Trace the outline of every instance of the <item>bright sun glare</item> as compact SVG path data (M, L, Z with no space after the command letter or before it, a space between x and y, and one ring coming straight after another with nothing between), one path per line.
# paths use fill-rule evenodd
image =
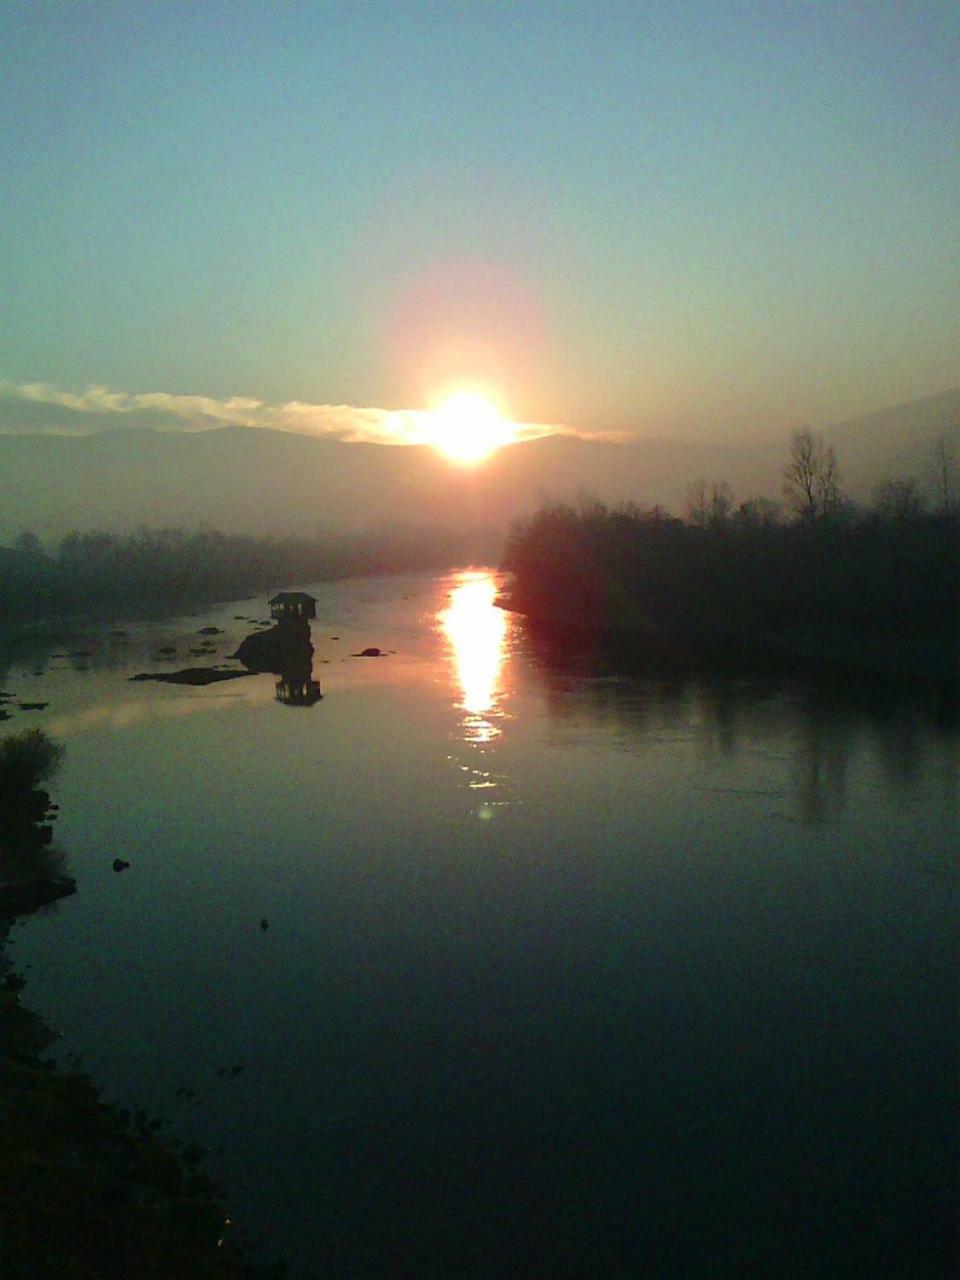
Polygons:
M474 465L487 459L511 438L509 425L493 402L480 392L461 390L445 399L433 413L434 423L433 446L451 461L463 465Z

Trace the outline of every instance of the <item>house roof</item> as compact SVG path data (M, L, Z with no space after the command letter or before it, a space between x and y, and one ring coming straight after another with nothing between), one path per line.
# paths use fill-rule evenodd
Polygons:
M307 602L316 604L316 598L304 592L280 592L269 601L269 605L301 603Z

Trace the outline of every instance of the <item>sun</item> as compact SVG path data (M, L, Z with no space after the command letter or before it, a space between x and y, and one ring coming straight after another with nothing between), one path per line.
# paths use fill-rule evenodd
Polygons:
M488 459L494 452L511 439L510 426L493 401L479 391L461 390L444 399L433 412L432 445L449 460L464 466L475 465Z

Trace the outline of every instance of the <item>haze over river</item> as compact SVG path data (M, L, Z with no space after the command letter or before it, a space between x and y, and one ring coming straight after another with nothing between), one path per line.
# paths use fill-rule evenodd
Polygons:
M17 712L6 729L38 724L67 747L52 793L62 809L55 831L80 892L12 931L13 958L28 980L24 999L62 1031L58 1061L77 1055L107 1096L165 1118L168 1132L204 1143L236 1217L298 1276L909 1276L947 1276L955 1186L957 726L935 699L780 676L616 676L538 644L522 619L494 607L495 574L355 580L318 586L314 671L325 696L311 708L281 705L270 674L198 688L127 681L132 673L164 669L160 646L177 646L166 668L223 660L251 628L234 615L267 616L265 602L238 601L195 616L70 637L64 645L17 660L0 681L19 701L50 700L43 713ZM213 657L189 658L207 624L222 627ZM369 645L391 652L380 658L348 657Z

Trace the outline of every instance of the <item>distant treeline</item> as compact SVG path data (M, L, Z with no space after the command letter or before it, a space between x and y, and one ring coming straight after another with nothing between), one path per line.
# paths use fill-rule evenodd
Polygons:
M670 636L698 641L757 641L794 653L856 661L881 657L880 666L917 668L929 659L941 674L957 674L960 636L960 512L950 505L927 511L908 482L883 486L872 509L858 509L843 498L832 456L817 456L817 440L813 439L813 472L797 471L797 440L785 475L785 508L761 498L735 505L726 485L693 485L686 519L678 519L661 510L583 500L578 506L550 505L513 527L502 565L513 573L512 605L531 615L624 634Z
M503 539L487 530L452 531L428 527L390 526L362 534L329 534L312 541L231 535L210 529L144 529L128 534L99 531L69 533L50 554L32 532L21 534L12 548L0 548L0 623L12 623L109 610L122 613L172 609L191 603L242 597L286 586L349 576L436 569L497 558Z

